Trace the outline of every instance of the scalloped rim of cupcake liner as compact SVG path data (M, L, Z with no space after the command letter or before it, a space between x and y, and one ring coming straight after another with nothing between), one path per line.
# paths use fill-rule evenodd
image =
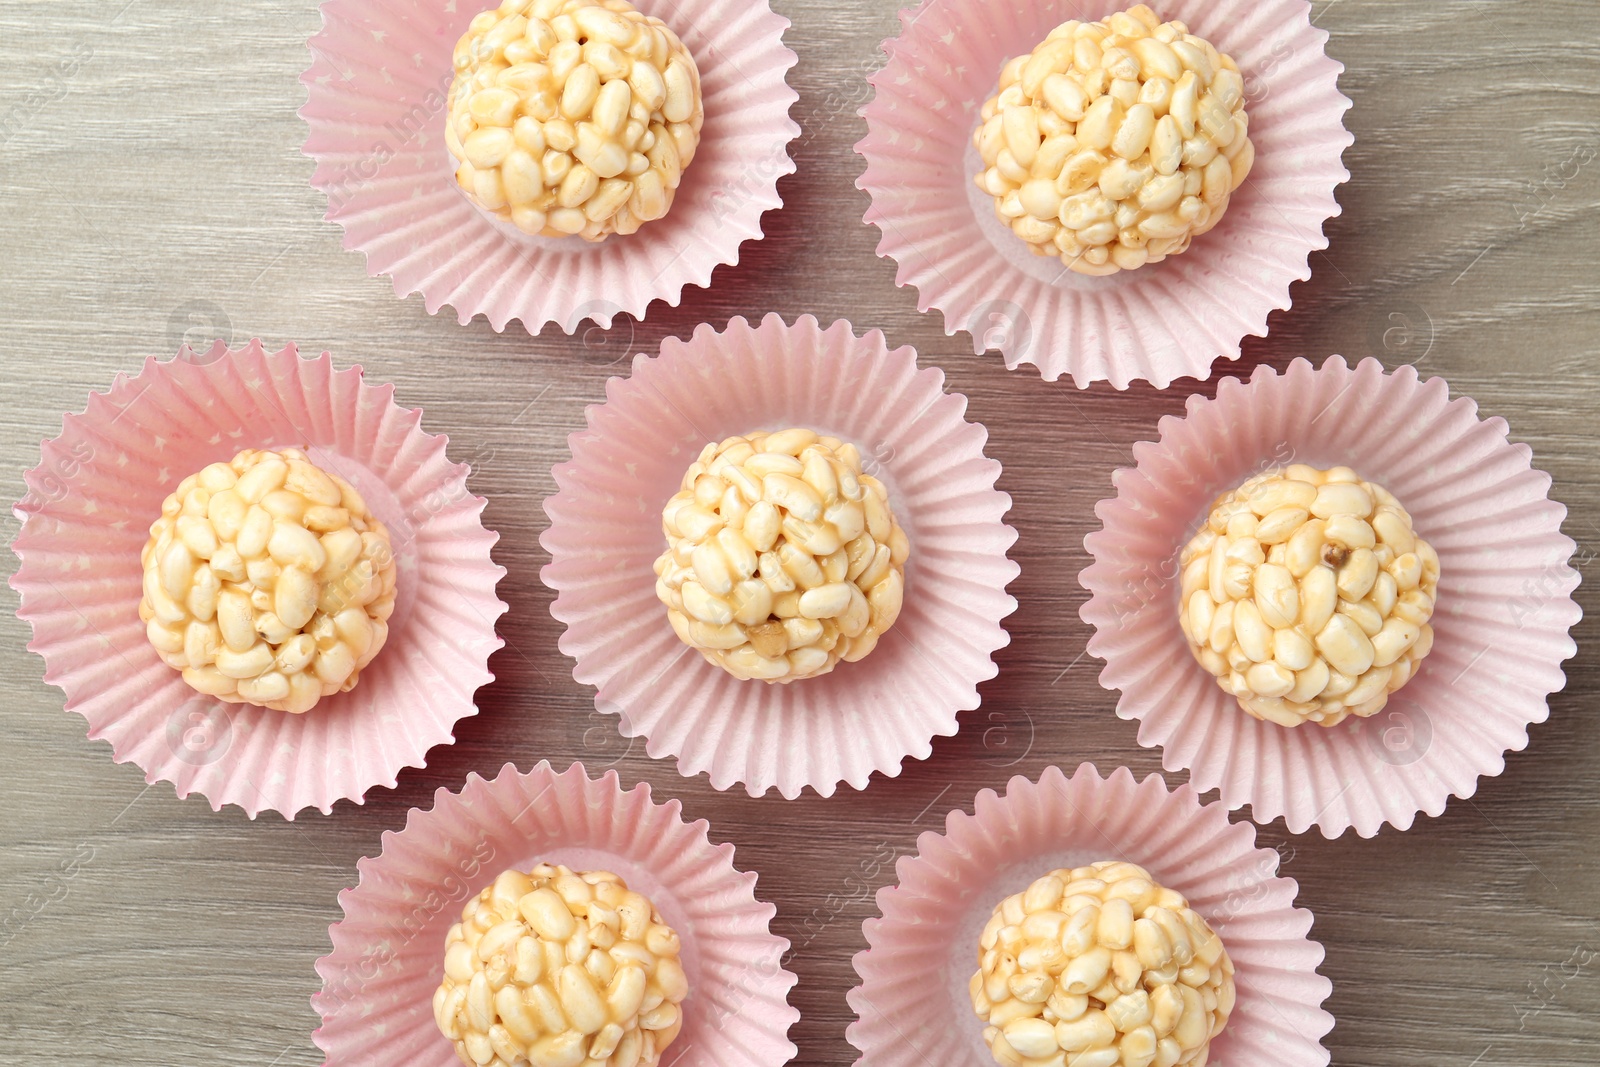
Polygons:
M791 21L772 11L766 0L636 0L640 11L665 15L697 59L708 109L700 146L669 215L628 237L566 247L554 240L516 239L460 194L442 137L428 133L428 124L442 122L452 68L450 51L476 10L472 5L433 15L438 5L416 4L402 13L376 0L329 0L320 5L322 27L308 42L313 62L299 77L309 97L298 113L311 127L302 151L317 164L310 183L330 199L325 219L343 228L343 248L362 252L370 276L389 275L399 298L419 292L430 315L451 304L463 326L482 313L497 333L515 318L534 336L553 323L570 336L589 320L609 329L618 314L641 319L655 299L677 307L686 286L710 287L715 267L737 265L743 243L763 239L762 214L782 207L777 181L797 168L787 149L801 131L788 112L799 99L786 78L799 59L782 41ZM439 26L440 18L460 25L453 33ZM430 69L424 58L435 52L443 56ZM430 80L427 69L447 72Z
M876 95L861 111L869 132L854 148L867 164L856 184L872 198L864 220L881 231L877 254L897 261L896 285L916 287L919 311L939 310L946 334L971 333L975 355L998 348L1008 369L1032 362L1047 382L1069 374L1080 389L1102 380L1121 390L1142 379L1164 389L1176 378L1208 379L1215 358L1236 360L1244 336L1266 336L1270 312L1291 308L1290 284L1310 278L1309 254L1329 246L1323 224L1342 212L1333 191L1351 177L1340 159L1353 140L1342 120L1352 103L1336 86L1344 67L1326 55L1327 32L1312 26L1308 0L1174 0L1161 17L1184 19L1234 57L1259 88L1250 107L1258 152L1255 168L1215 231L1187 252L1156 265L1108 278L1083 278L1066 271L1052 284L1007 261L969 208L962 161L979 106L991 94L1004 60L1027 51L1063 19L1099 17L1127 6L1116 0L1100 0L1086 13L1068 4L1053 14L966 0L927 0L901 12L902 34L882 43L888 63L869 78Z
M948 813L944 832L926 831L919 836L917 853L896 862L897 882L877 891L878 915L861 924L868 947L852 957L859 982L846 997L856 1016L845 1037L860 1052L857 1067L918 1067L935 1061L953 1067L991 1067L993 1059L981 1039L983 1024L971 1008L967 983L977 968L977 940L996 903L1051 869L1114 858L1141 864L1161 884L1184 894L1222 937L1236 968L1237 1003L1225 1029L1212 1043L1212 1061L1247 1067L1322 1067L1330 1061L1322 1042L1335 1020L1322 1006L1333 987L1318 971L1325 951L1310 935L1313 914L1294 905L1298 884L1278 872L1279 854L1256 846L1254 825L1230 820L1222 804L1203 804L1188 784L1172 789L1155 773L1138 782L1125 766L1102 778L1093 764L1084 763L1068 778L1058 766L1047 767L1037 781L1013 776L1003 796L985 788L975 797L973 815L959 808ZM921 1045L936 1045L937 1058Z
M216 810L233 803L250 816L275 809L288 821L307 806L327 814L338 799L362 803L367 789L395 786L400 769L424 766L431 746L452 743L455 722L476 714L475 690L493 679L486 661L501 644L494 623L508 608L494 593L503 571L490 557L498 536L480 523L486 501L467 490L468 465L448 461L445 436L422 432L420 410L397 406L392 384L368 385L358 365L335 371L330 353L301 359L294 344L269 354L256 339L235 351L219 341L203 354L183 347L172 362L147 358L136 376L118 374L106 392L92 392L83 412L63 415L61 433L41 446L41 463L23 476L29 491L13 509L23 526L11 546L20 563L9 584L19 595L18 615L33 631L28 647L45 659L45 681L65 693L65 709L86 718L89 739L109 741L114 762L138 764L147 782L170 781L179 799L201 792ZM163 456L171 449L194 454L193 469L230 458L243 447L310 446L313 458L351 480L391 531L401 572L388 644L349 693L333 694L304 717L221 701L196 693L156 655L138 618L145 528L177 481ZM456 624L455 636L416 652L427 633L418 613L425 608L433 625ZM238 424L258 420L266 437L255 440ZM429 569L444 577L448 590L420 578Z
M581 762L557 774L546 760L526 774L508 762L492 780L471 772L459 792L438 788L431 809L410 808L403 830L383 832L379 855L357 861L358 884L337 894L343 917L328 928L332 950L315 962L324 987L310 999L322 1022L312 1037L330 1065L411 1063L419 1067L445 1067L457 1063L451 1044L437 1031L430 1001L442 967L444 936L468 900L505 868L527 868L541 858L613 871L651 898L683 940L682 958L691 983L672 1063L687 1067L769 1067L789 1062L798 1051L786 1034L801 1015L786 999L798 979L781 965L790 941L770 931L777 909L755 897L757 874L736 869L732 843L711 844L706 820L685 821L679 799L655 802L648 782L624 791L614 770L592 779ZM412 1018L389 1019L384 1013L408 1011Z
M636 355L630 377L609 379L606 403L586 409L586 428L570 436L571 460L552 469L559 491L544 502L551 523L539 540L552 557L540 577L556 594L550 612L566 626L559 647L575 660L574 679L597 688L596 709L618 715L623 736L644 736L651 757L673 756L685 777L705 773L719 791L741 782L752 797L774 788L791 800L806 787L829 797L841 781L862 790L875 770L893 778L907 757L927 759L933 738L957 733L957 712L978 707L977 684L997 673L992 653L1009 642L1002 623L1017 604L1004 590L1020 570L1006 555L1017 534L1004 520L1011 497L995 488L1001 467L983 451L988 431L965 418L966 397L946 391L942 370L917 367L914 349L889 349L879 330L858 337L845 319L823 330L813 316L802 316L791 327L771 313L756 327L737 317L721 333L702 323L688 342L668 338L658 356ZM738 681L680 643L655 595L653 561L665 547L658 514L703 444L737 433L779 428L778 423L810 426L855 441L884 482L912 544L903 614L872 655L820 677L783 685ZM891 396L914 417L897 418Z
M1079 614L1094 630L1087 651L1104 661L1101 686L1118 691L1117 715L1140 721L1139 744L1160 749L1166 770L1190 769L1190 782L1264 823L1283 816L1291 833L1317 826L1330 839L1353 827L1361 837L1373 837L1385 823L1406 831L1419 813L1438 817L1451 796L1470 798L1482 778L1503 772L1505 753L1526 747L1529 727L1548 718L1548 696L1566 684L1561 664L1577 652L1569 631L1583 615L1573 597L1580 575L1569 564L1575 543L1560 530L1567 509L1549 498L1551 478L1534 467L1529 446L1510 443L1503 418L1482 418L1470 397L1452 399L1442 377L1422 381L1410 365L1389 373L1374 359L1352 368L1335 355L1318 367L1299 357L1282 373L1261 365L1247 382L1224 378L1214 400L1191 395L1184 415L1161 418L1159 441L1134 444L1135 467L1113 473L1116 495L1095 506L1103 527L1084 538L1091 560L1078 579L1090 596ZM1348 466L1395 493L1442 560L1433 650L1384 711L1368 720L1286 729L1246 716L1189 653L1176 621L1175 559L1217 496L1258 470L1290 462Z

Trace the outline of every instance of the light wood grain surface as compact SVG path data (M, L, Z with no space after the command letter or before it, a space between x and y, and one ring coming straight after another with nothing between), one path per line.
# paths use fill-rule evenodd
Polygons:
M0 1063L316 1065L313 969L357 860L437 789L512 760L615 764L627 783L646 779L733 844L796 946L799 1065L849 1064L847 992L872 900L845 887L860 850L884 841L901 853L979 789L1054 764L1160 770L1098 683L1077 613L1092 507L1158 420L1213 383L1080 391L972 354L894 285L894 264L876 258L852 148L879 41L897 31L893 0L775 0L795 25L799 173L780 184L787 207L766 217L767 237L682 303L613 330L606 352L640 349L735 315L840 316L914 346L972 401L1015 502L1018 611L981 710L900 776L825 800L719 794L618 738L571 676L539 577L543 499L585 405L602 400L607 363L558 334L535 338L428 314L342 250L301 152L305 41L321 24L314 3L7 0L0 6L0 337L6 387L0 413L0 497L14 499L61 415L147 356L211 335L329 349L426 411L425 427L450 434L452 459L472 461L511 606L481 711L394 789L289 824L270 813L253 823L115 765L42 678L8 589L0 631ZM1552 476L1583 562L1600 550L1600 271L1600 7L1591 0L1317 0L1314 17L1331 33L1356 139L1329 250L1235 369L1335 353L1417 363L1507 422ZM1578 596L1589 612L1550 717L1502 775L1409 832L1330 841L1263 828L1315 915L1338 1024L1328 1040L1335 1065L1591 1065L1600 1046L1600 791L1594 566ZM1383 344L1394 313L1413 323L1408 346Z

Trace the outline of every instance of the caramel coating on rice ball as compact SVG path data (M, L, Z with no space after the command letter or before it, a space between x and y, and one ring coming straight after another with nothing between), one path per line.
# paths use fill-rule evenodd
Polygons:
M987 1026L983 1036L997 1062L1005 1067L1204 1067L1212 1040L1223 1029L1234 1007L1233 965L1220 939L1179 893L1156 884L1145 869L1132 863L1104 861L1074 869L1052 871L998 905L979 939L980 966L968 985L974 1009Z
M608 872L575 872L562 865L540 864L528 873L508 869L464 906L461 919L446 937L443 980L433 998L434 1021L467 1067L578 1067L582 1064L605 1064L609 1067L654 1067L680 1031L688 982L679 958L680 939L648 898L628 888L622 878Z
M477 207L528 234L601 241L613 233L627 235L668 213L684 172L696 154L704 115L698 67L679 37L660 19L642 14L624 0L505 0L497 9L478 14L456 47L445 142L457 163L456 182Z
M1091 24L1072 20L1057 27L1036 49L1005 64L996 96L985 102L974 141L985 168L974 181L994 198L995 212L1035 254L1056 256L1074 272L1104 276L1180 254L1224 216L1230 197L1250 173L1255 156L1244 105L1244 81L1234 60L1178 22L1164 22L1143 4Z
M293 713L306 713L325 696L354 688L361 672L385 645L394 601L396 562L385 526L372 515L356 490L337 475L321 470L298 449L241 451L230 463L215 463L186 478L164 502L142 555L144 578L139 614L155 650L197 691L232 703L248 703Z
M1204 528L1183 548L1180 623L1193 655L1252 716L1289 727L1311 722L1330 727L1350 716L1368 717L1383 709L1390 695L1411 680L1433 645L1432 617L1438 592L1439 560L1436 551L1416 534L1409 512L1385 489L1344 466L1325 470L1297 464L1260 473L1215 501Z
M803 428L733 437L705 447L662 513L668 549L656 560L657 592L680 639L737 677L783 683L828 673L841 660L855 662L870 653L901 612L909 544L891 509L884 485L864 472L856 446Z

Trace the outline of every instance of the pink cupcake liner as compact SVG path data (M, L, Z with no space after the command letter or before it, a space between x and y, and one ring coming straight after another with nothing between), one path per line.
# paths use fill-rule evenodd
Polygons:
M994 1060L982 1041L983 1024L972 1010L967 984L977 967L979 937L996 904L1050 870L1115 859L1140 864L1162 885L1182 893L1219 934L1236 969L1237 1004L1224 1030L1211 1044L1210 1062L1235 1067L1319 1067L1330 1061L1321 1041L1335 1021L1321 1006L1333 986L1317 972L1325 952L1309 935L1313 916L1293 906L1298 884L1277 874L1278 853L1256 847L1254 826L1229 822L1225 806L1202 803L1187 784L1170 792L1158 774L1137 782L1126 767L1103 779L1092 764L1081 765L1069 780L1058 767L1047 767L1038 782L1013 776L1003 797L987 789L977 794L974 815L956 809L947 816L945 833L923 832L916 855L897 862L898 884L878 891L880 916L862 923L868 947L853 958L861 982L846 998L857 1016L845 1036L860 1053L857 1067L992 1067Z
M1079 577L1090 597L1079 613L1095 630L1087 650L1106 662L1099 681L1121 692L1116 713L1140 721L1139 743L1160 748L1167 770L1187 769L1197 790L1218 789L1230 809L1249 804L1258 823L1282 816L1293 833L1315 825L1330 839L1352 828L1371 838L1385 822L1407 830L1418 812L1439 816L1450 796L1471 797L1480 777L1502 773L1505 753L1526 747L1529 726L1548 718L1547 696L1566 684L1561 664L1577 651L1568 631L1582 616L1572 596L1580 577L1568 564L1575 544L1560 531L1566 508L1548 498L1551 478L1531 466L1531 449L1509 441L1504 419L1481 419L1471 398L1450 399L1447 383L1403 366L1390 375L1371 358L1352 369L1336 355L1317 368L1296 358L1283 375L1259 366L1248 383L1222 380L1214 400L1190 396L1185 417L1162 418L1159 442L1134 445L1135 468L1114 473L1117 495L1096 505L1103 527L1084 539L1093 561ZM1379 715L1330 727L1278 727L1246 715L1190 654L1178 626L1177 557L1217 496L1256 472L1294 462L1349 466L1396 494L1441 560L1433 652Z
M877 95L863 110L869 133L855 148L868 164L857 184L873 198L865 220L883 231L877 252L898 262L897 284L917 287L919 310L939 309L948 334L971 333L975 354L998 348L1008 368L1032 362L1048 382L1068 374L1080 388L1104 379L1120 390L1140 379L1164 388L1178 377L1206 379L1215 358L1237 359L1245 335L1266 336L1269 312L1290 307L1290 283L1310 278L1309 253L1328 247L1322 224L1341 212L1333 191L1350 177L1340 158L1353 139L1342 123L1351 102L1336 87L1343 66L1324 54L1328 33L1311 25L1307 0L1174 0L1158 6L1161 18L1182 20L1235 59L1244 75L1256 160L1251 176L1233 198L1223 221L1185 253L1157 265L1100 279L1076 275L1054 259L1033 256L994 216L991 199L972 184L980 163L970 141L981 105L994 93L1003 63L1034 48L1054 27L1069 19L1095 20L1130 6L1129 0L930 0L901 14L902 34L884 43L888 64L870 78Z
M324 987L310 1002L323 1021L313 1036L329 1067L458 1067L455 1052L433 1021L432 996L443 976L444 938L466 902L507 868L528 869L543 861L611 871L651 899L680 936L689 989L682 1030L665 1058L676 1067L777 1067L792 1060L797 1048L785 1036L800 1015L786 1000L797 980L780 962L790 943L769 930L775 908L755 898L756 875L733 867L734 845L709 843L706 821L684 822L678 800L654 803L647 783L624 792L614 771L591 780L580 762L559 774L543 761L526 775L508 763L492 781L471 773L459 794L438 789L431 810L411 809L403 831L383 833L381 855L358 861L359 884L338 894L345 918L329 927L333 950L315 963Z
M738 262L742 242L762 239L761 213L781 207L776 181L796 169L786 147L801 132L787 112L799 96L784 80L798 57L781 42L789 20L773 13L765 0L637 0L636 7L669 23L693 53L701 74L705 116L700 145L669 215L627 237L614 237L598 245L524 237L499 226L460 194L443 136L454 46L476 13L495 6L491 0L332 0L321 5L324 28L309 41L314 61L301 78L309 98L300 113L311 127L303 152L317 162L311 184L330 198L326 218L345 228L344 247L366 254L370 275L390 274L398 296L420 292L430 315L450 303L464 326L481 313L498 333L514 318L535 335L551 322L570 335L587 319L609 328L615 315L642 317L653 299L677 306L685 285L709 286L714 267Z
M540 539L553 558L540 575L557 594L551 613L567 626L559 647L576 660L574 678L598 688L596 707L617 716L624 736L645 736L651 757L675 756L684 776L706 773L719 791L740 782L753 797L774 788L791 800L806 786L829 797L841 781L862 790L874 770L895 777L905 757L928 758L932 737L956 734L957 712L978 707L977 684L997 674L991 653L1009 642L1000 622L1016 608L1005 588L1020 570L1005 554L1017 535L1003 520L1011 498L995 488L1001 465L983 454L987 430L964 419L965 397L944 392L942 371L918 368L912 348L888 349L880 331L858 337L842 319L825 330L809 315L790 326L772 314L755 327L736 317L722 334L703 324L688 342L667 338L658 357L635 356L631 378L609 380L606 404L587 409L588 429L570 436L573 459L552 471L560 491L544 503L552 523ZM655 594L653 563L664 547L660 513L703 445L741 432L809 427L856 443L872 472L884 481L911 545L903 613L872 654L823 676L785 685L737 680L680 642Z
M467 466L446 459L446 439L420 430L420 411L395 405L392 385L366 385L359 367L335 372L330 355L302 360L293 344L273 354L254 341L233 353L221 341L201 355L184 348L170 363L148 358L137 377L118 376L107 393L90 395L85 413L64 415L61 435L42 444L42 463L24 475L29 492L14 509L23 526L12 547L21 562L10 583L20 596L19 616L33 628L29 648L45 658L45 681L64 690L67 709L87 719L89 739L109 741L114 762L138 764L149 782L171 781L179 797L202 793L216 810L233 803L252 818L265 809L290 819L307 806L328 813L337 799L357 801L373 786L393 787L402 767L424 765L428 748L451 741L455 722L476 713L474 690L492 680L486 661L501 644L494 622L507 608L494 594L503 571L489 556L497 537L479 521L485 501L466 490ZM142 591L141 552L164 499L184 477L250 448L306 447L314 461L352 482L390 532L400 573L388 642L352 691L327 697L305 716L220 701L194 692L149 644L137 610Z

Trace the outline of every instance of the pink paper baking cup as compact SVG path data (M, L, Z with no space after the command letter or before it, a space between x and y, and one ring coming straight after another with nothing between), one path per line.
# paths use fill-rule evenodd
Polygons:
M841 781L862 790L874 770L895 777L905 757L928 758L932 737L956 734L958 711L978 708L977 684L997 674L991 653L1009 642L1000 622L1016 608L1005 588L1019 570L1005 555L1017 535L1003 520L1011 498L995 488L1001 464L984 456L986 429L964 419L966 397L944 392L942 371L918 368L912 348L888 349L880 331L857 337L842 319L824 331L809 315L790 326L771 314L755 327L736 317L722 334L703 324L688 342L667 338L658 357L635 356L631 378L609 380L606 404L587 409L587 430L571 435L572 460L553 469L559 492L544 503L552 523L539 540L553 557L540 576L557 594L551 613L567 626L559 647L575 660L575 680L598 687L597 709L617 716L624 736L644 736L651 757L675 756L684 776L706 773L717 790L742 782L753 797L774 788L791 800L806 786L829 797ZM911 546L903 613L870 656L820 677L782 685L736 679L680 642L655 594L654 561L665 548L660 512L704 444L742 432L808 427L857 443L870 471L883 480Z
M786 1032L800 1017L786 997L797 980L780 962L790 943L769 930L775 908L755 898L756 875L733 867L734 845L711 845L706 821L684 822L678 800L654 803L647 783L624 792L614 771L592 780L580 763L559 774L545 761L525 775L508 763L492 781L471 773L459 794L438 789L431 810L411 809L403 831L383 833L381 855L358 861L359 883L338 895L345 918L329 927L333 950L315 964L324 988L311 1000L323 1023L313 1036L329 1067L457 1067L459 1060L433 1019L432 997L443 976L444 938L466 903L506 868L529 869L541 862L562 863L576 870L609 870L651 899L682 940L682 960L689 982L682 1031L664 1058L675 1067L781 1067L796 1054Z
M1324 54L1328 34L1310 24L1307 0L1172 0L1155 6L1163 19L1181 20L1235 59L1244 75L1257 162L1220 224L1185 253L1156 265L1102 279L1076 275L1055 259L1035 256L995 218L991 198L972 183L982 164L970 142L983 103L995 92L1003 63L1030 50L1067 19L1095 20L1132 5L1126 0L929 0L901 13L902 34L884 43L888 64L870 78L877 95L863 110L869 133L855 148L868 164L857 184L873 198L865 220L883 231L877 252L898 262L897 284L917 287L919 310L939 309L947 332L968 331L976 353L998 348L1008 368L1032 362L1049 382L1068 374L1080 388L1105 379L1119 390L1140 379L1164 388L1178 377L1208 378L1215 358L1237 359L1244 335L1266 336L1269 312L1290 307L1290 283L1310 278L1309 254L1327 247L1322 224L1340 212L1333 190L1350 177L1340 158L1353 139L1342 123L1351 102L1336 87L1343 66Z
M709 286L714 267L738 262L742 242L762 239L761 213L781 206L776 181L796 169L786 147L801 131L788 112L799 96L785 81L798 57L781 40L790 23L761 0L635 0L639 10L667 21L691 51L700 70L705 114L700 145L669 214L628 237L613 237L600 244L525 237L496 225L460 193L443 136L455 44L477 12L496 6L491 0L332 0L321 5L323 28L309 42L314 61L301 78L310 98L300 112L311 127L303 152L317 162L311 184L330 199L326 218L344 227L344 247L365 254L370 275L390 274L398 296L420 292L430 315L450 303L463 326L482 313L497 332L516 318L534 335L553 322L569 335L588 319L608 328L616 314L642 318L653 299L677 306L685 285Z
M446 459L446 439L420 430L420 411L395 405L392 385L366 385L359 367L335 371L329 354L302 360L293 344L273 354L254 341L233 353L221 341L204 354L184 349L169 363L148 358L137 377L118 376L107 393L91 393L85 413L64 415L62 434L42 445L42 463L24 475L29 492L14 509L23 527L12 545L21 562L10 583L20 596L19 616L33 627L29 648L45 658L45 681L64 690L67 709L87 719L89 739L109 741L115 763L135 762L150 782L171 781L180 798L200 792L216 810L233 803L251 817L271 809L290 819L307 806L328 813L337 799L360 800L374 786L393 787L402 767L423 766L429 747L451 742L454 723L475 713L474 690L492 680L487 658L501 645L494 622L507 609L494 592L503 571L489 556L497 537L480 524L485 501L466 490L468 467ZM196 693L156 655L137 612L142 590L141 552L164 499L183 477L251 448L304 447L318 464L351 482L390 532L399 570L388 642L351 691L327 697L305 716L229 703Z
M1282 375L1260 366L1248 382L1222 380L1214 400L1190 396L1185 417L1163 417L1158 442L1134 445L1135 468L1115 472L1116 496L1095 506L1103 527L1084 539L1093 561L1079 577L1090 597L1079 613L1095 630L1087 650L1106 662L1099 681L1121 692L1116 713L1140 721L1138 742L1161 749L1167 770L1188 769L1196 789L1218 789L1229 808L1249 804L1258 823L1281 817L1295 834L1315 825L1330 839L1350 828L1369 838L1386 822L1407 830L1418 812L1437 817L1451 796L1472 797L1480 777L1502 773L1505 753L1526 747L1529 726L1548 718L1547 696L1566 684L1561 664L1577 651L1568 631L1582 616L1572 596L1580 577L1568 563L1575 544L1560 531L1566 508L1548 498L1551 478L1532 467L1529 446L1509 442L1504 419L1481 419L1471 398L1451 399L1444 379L1421 380L1409 365L1389 374L1371 358L1352 369L1336 355L1317 368L1297 358ZM1414 518L1417 532L1438 551L1441 569L1432 652L1379 715L1330 727L1279 727L1246 715L1190 654L1178 626L1178 555L1219 495L1258 471L1294 462L1348 466L1393 492Z
M1234 1067L1319 1067L1330 1061L1321 1041L1335 1021L1321 1006L1333 986L1317 972L1324 949L1309 937L1313 915L1292 905L1299 888L1293 879L1277 876L1278 853L1256 847L1254 826L1229 822L1225 806L1201 803L1189 786L1170 791L1158 774L1137 782L1125 767L1102 779L1092 764L1083 764L1069 780L1058 767L1047 767L1038 782L1013 776L1003 797L988 789L977 794L974 815L951 811L943 834L925 832L918 838L918 855L897 862L898 884L878 891L879 916L862 923L868 947L853 958L861 982L847 996L857 1018L846 1031L849 1042L861 1052L857 1067L993 1067L994 1061L981 1037L984 1026L972 1009L967 983L977 969L978 939L996 904L1051 870L1116 859L1144 866L1159 884L1180 892L1219 934L1236 969L1237 1004L1223 1032L1212 1042L1209 1062Z

